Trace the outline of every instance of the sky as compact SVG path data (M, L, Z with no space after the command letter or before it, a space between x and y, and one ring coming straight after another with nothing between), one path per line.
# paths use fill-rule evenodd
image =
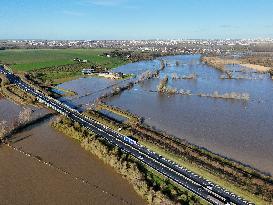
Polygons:
M0 0L0 39L53 39L57 40L61 39L68 40L76 39L81 40L100 40L104 39L108 40L131 39L194 39L259 38L273 38L273 0Z

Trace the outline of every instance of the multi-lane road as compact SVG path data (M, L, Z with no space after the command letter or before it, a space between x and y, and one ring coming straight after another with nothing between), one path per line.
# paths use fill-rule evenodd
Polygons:
M229 204L248 205L253 204L232 193L212 182L203 178L179 165L146 148L130 138L121 134L98 122L80 113L76 110L66 105L55 99L45 95L23 81L17 76L7 70L2 66L0 66L0 73L5 74L10 81L10 82L15 84L23 90L37 98L40 102L73 120L88 129L104 138L107 142L119 147L124 152L128 153L140 161L156 171L199 196L211 204Z

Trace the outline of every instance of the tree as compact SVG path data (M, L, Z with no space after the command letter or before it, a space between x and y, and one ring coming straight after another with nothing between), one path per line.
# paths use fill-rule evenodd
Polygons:
M161 79L158 86L157 87L157 91L161 93L164 93L165 92L168 81L168 76L167 75L162 79Z
M19 124L23 124L27 122L31 119L32 109L28 108L23 108L23 109L19 114L18 118L18 122Z
M7 122L3 120L3 121L0 122L0 143L2 141L7 131Z
M180 62L178 61L176 61L176 66L179 66L180 64Z

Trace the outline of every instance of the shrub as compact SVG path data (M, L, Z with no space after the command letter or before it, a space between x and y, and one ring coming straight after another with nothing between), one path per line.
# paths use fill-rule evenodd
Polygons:
M4 138L6 133L7 133L7 122L5 121L1 121L0 124L0 144L1 142Z
M214 92L210 94L206 93L202 93L198 94L199 96L204 97L218 98L229 99L243 100L248 101L250 99L250 95L247 93L239 93L233 92L229 93L219 94L218 91L214 91Z
M187 75L179 76L175 73L172 74L172 79L175 80L184 79L193 80L197 79L197 75L198 74L194 73Z
M164 93L166 90L166 88L168 80L168 76L167 75L162 79L161 79L158 86L157 87L157 91L161 93Z
M142 82L148 79L150 79L158 77L159 73L159 70L151 71L148 70L140 74L138 78L138 82Z
M19 124L23 124L27 122L31 119L32 110L29 108L23 108L23 109L19 114L18 118L18 122Z

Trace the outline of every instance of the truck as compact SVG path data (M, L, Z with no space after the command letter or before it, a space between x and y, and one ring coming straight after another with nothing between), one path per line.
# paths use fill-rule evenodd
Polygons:
M131 144L136 145L137 144L136 140L133 139L129 136L124 136L123 139L127 142Z

